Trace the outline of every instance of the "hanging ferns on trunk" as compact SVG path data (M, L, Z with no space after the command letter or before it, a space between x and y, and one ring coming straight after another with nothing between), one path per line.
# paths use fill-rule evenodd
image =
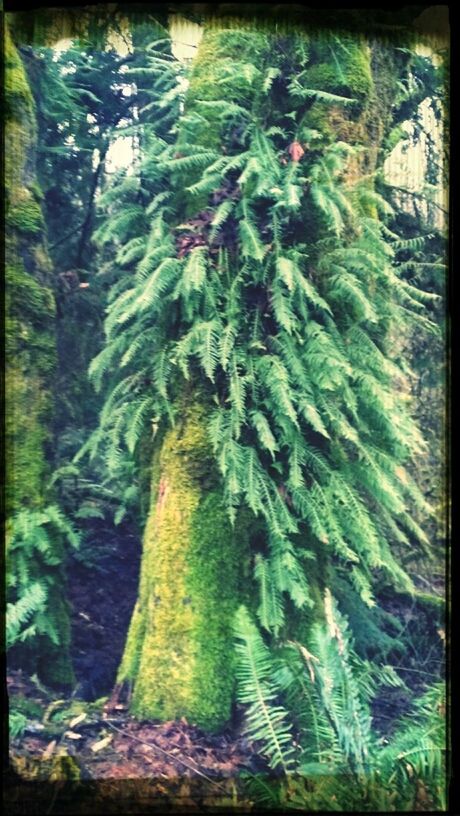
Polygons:
M281 783L253 779L257 800L279 806L323 808L333 801L376 810L416 801L424 768L432 802L443 798L435 783L444 762L439 721L406 779L400 759L414 755L428 720L413 721L409 741L398 754L399 736L383 749L371 727L370 703L380 684L402 684L392 668L370 663L355 653L351 633L334 600L335 591L354 595L379 635L378 617L372 618L376 583L410 594L416 591L400 560L400 551L430 553L430 542L420 524L432 511L413 477L413 458L424 454L426 445L406 399L411 374L404 356L404 339L413 329L435 334L426 306L437 300L408 281L399 253L419 249L398 234L395 214L378 179L378 148L397 113L400 88L395 82L392 101L381 90L368 45L360 38L247 31L242 25L214 26L207 31L189 72L153 44L137 77L152 80L151 101L139 120L146 143L134 177L121 179L100 198L105 218L98 236L115 258L117 279L110 293L105 348L91 363L90 376L106 397L99 428L87 447L105 449L109 471L125 456L136 456L147 433L159 439L152 465L151 509L146 526L140 590L118 679L134 679L134 713L167 717L184 715L204 727L219 728L228 716L229 684L220 690L222 673L235 674L238 700L248 706L245 727ZM179 601L200 540L203 558L225 575L224 619L237 607L235 618L216 624L224 653L227 645L225 625L234 624L237 656L212 663L212 695L221 698L212 711L190 695L202 689L203 654L219 654L205 625L220 588L209 583L186 598L188 613L167 612L161 604ZM239 605L232 566L224 566L228 534L220 514L214 526L200 526L204 490L218 509L215 473L238 542L244 541L241 508L256 522L249 555L259 599ZM410 76L410 51L388 46L388 58L397 76ZM169 559L165 530L175 517L175 575L163 572ZM178 491L179 515L175 515L174 495L179 486L193 497L196 519L188 519L188 498ZM222 535L221 555L207 553L218 528ZM167 133L151 111L171 111ZM181 633L164 644L171 620ZM197 428L204 421L207 442ZM189 535L193 548L181 550ZM245 557L238 555L245 578Z
M111 450L112 462L123 448L133 453L147 420L174 422L176 397L186 381L198 383L210 405L208 432L223 483L228 512L233 522L239 507L245 505L266 524L267 547L255 564L261 594L260 622L268 631L279 631L282 602L286 595L298 609L313 605L304 561L326 552L369 606L373 605L372 580L376 573L403 591L412 591L412 582L391 552L392 541L411 548L416 539L428 550L430 542L413 519L412 508L431 511L409 472L409 457L424 450L424 442L410 416L403 397L407 373L392 350L394 332L414 323L436 330L422 312L428 296L402 278L394 261L399 239L387 226L394 213L383 197L370 187L369 178L353 180L352 172L369 146L331 139L329 118L364 118L365 99L309 87L305 78L328 47L327 40L306 45L304 36L291 35L288 61L282 36L260 34L251 61L247 30L221 32L241 49L242 59L232 61L231 86L223 68L217 85L185 100L185 111L180 113L178 91L171 103L178 117L176 144L155 135L155 121L145 125L147 152L136 183L131 179L105 194L108 210L100 237L116 239L118 265L128 271L113 288L106 324L107 343L89 369L95 383L106 387L107 396L97 437ZM149 76L178 79L178 67L170 57L150 56ZM152 199L147 209L139 201L144 182ZM358 40L354 45L356 52L367 47ZM343 69L335 84L344 87Z

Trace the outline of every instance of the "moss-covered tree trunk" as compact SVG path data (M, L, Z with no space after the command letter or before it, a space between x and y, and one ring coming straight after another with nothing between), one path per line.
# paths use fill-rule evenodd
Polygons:
M211 731L220 727L230 718L233 691L231 625L234 611L242 598L244 565L247 560L247 534L232 528L224 504L206 431L206 406L191 394L181 400L176 426L166 431L156 447L152 469L151 505L145 531L139 595L133 615L119 677L120 681L130 679L134 681L132 708L136 715L171 719L184 717Z
M229 717L233 693L233 671L232 614L243 597L258 593L245 565L249 563L247 524L238 523L233 531L227 518L218 477L207 440L207 402L192 392L180 398L179 421L157 444L152 471L151 505L145 530L139 595L117 681L131 680L134 685L131 710L137 715L168 719L183 716L205 728L218 729ZM382 93L392 84L390 63L383 72L377 56L365 41L349 36L341 54L341 80L337 88L336 72L330 70L331 50L329 42L311 38L312 63L308 86L323 92L353 96L357 102L349 110L315 101L301 111L305 127L320 131L326 145L341 139L364 150L351 159L347 172L349 185L359 183L375 170L391 104L391 93ZM241 36L233 38L229 21L222 21L222 32L215 22L203 35L192 72L185 108L192 111L197 100L218 100L224 95L218 80L227 75L233 60L256 64L262 78L271 58L272 33L252 28L243 45ZM321 614L323 589L330 581L330 563L323 545L308 576L314 607L305 614L293 611L286 627L304 640L313 619ZM179 133L178 151L182 140L225 153L222 138L222 120L215 109L199 109L202 125L197 118L191 132ZM193 171L186 183L181 178L177 196L183 221L207 206L207 196L190 199L181 190L199 180L200 171ZM248 95L256 96L258 79L252 85L225 84L226 100L248 105ZM288 114L292 103L273 92L265 107L254 111L262 127L269 127L270 110L277 105ZM307 211L302 224L296 226L296 241L309 242L310 215ZM312 227L321 233L321 224Z
M53 405L52 386L56 363L55 304L51 283L51 264L47 250L41 204L41 193L36 181L35 163L36 129L34 102L21 58L6 28L5 35L5 90L6 112L5 130L6 244L6 439L6 505L8 520L14 527L15 515L25 510L40 511L49 500L46 489L50 474L51 424ZM70 629L68 609L63 594L60 559L63 555L57 546L55 552L48 552L42 561L37 558L31 562L29 580L39 580L49 571L56 573L56 580L50 584L46 606L59 644L39 630L29 651L30 666L45 682L67 684L74 681L69 657ZM12 551L8 567L14 571L15 555Z

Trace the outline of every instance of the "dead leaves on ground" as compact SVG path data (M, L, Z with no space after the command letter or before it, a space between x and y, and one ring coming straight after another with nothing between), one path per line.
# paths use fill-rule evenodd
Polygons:
M67 700L64 704L44 698L39 703L47 723L37 723L43 730L27 732L20 738L11 741L11 767L23 782L50 783L60 785L87 780L101 789L108 786L104 795L117 797L127 781L133 786L133 797L146 795L154 811L162 802L169 807L177 805L198 812L215 807L250 809L252 803L244 798L243 783L239 778L242 770L254 770L255 756L247 740L238 734L228 732L218 735L208 735L184 720L161 723L134 720L124 712L117 717L108 717L101 704L99 712L95 711L95 704ZM9 690L37 700L35 687L24 678L19 676L9 681Z

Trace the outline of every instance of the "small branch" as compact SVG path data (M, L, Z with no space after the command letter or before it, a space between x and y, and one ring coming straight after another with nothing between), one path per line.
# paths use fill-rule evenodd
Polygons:
M393 191L399 192L421 200L425 202L426 204L431 205L442 211L446 216L449 212L439 204L434 201L422 193L419 193L415 191L395 185L387 184L388 188Z
M53 249L62 243L77 232L83 227L84 223L85 222L81 222L77 227L73 229L63 237L49 246L49 250Z
M398 665L396 666L392 665L391 667L398 670L398 671L402 671L413 672L425 675L431 677L437 677L437 674L433 672L428 672L423 670L412 668L408 668ZM392 664L388 664L386 665L390 665Z
M111 728L124 736L136 741L160 752L172 760L179 762L193 772L199 775L215 786L220 788L227 794L229 793L224 786L209 777L197 768L191 765L179 757L169 752L168 752L156 745L148 742L117 727L112 724L110 720L104 720Z
M89 232L93 211L95 198L100 176L109 147L109 143L100 149L99 162L93 174L87 206L87 210L85 218L81 227L81 233L77 251L76 266L81 268L83 254L86 242L89 236Z

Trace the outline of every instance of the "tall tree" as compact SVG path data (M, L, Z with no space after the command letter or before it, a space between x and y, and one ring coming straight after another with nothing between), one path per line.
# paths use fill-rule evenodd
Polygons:
M52 267L47 248L42 209L42 194L36 180L36 124L33 98L21 58L6 28L5 34L6 144L6 418L7 531L8 644L28 652L29 668L37 670L42 679L53 684L71 685L73 676L69 653L70 625L64 590L63 560L65 539L76 545L76 536L56 505L47 487L50 474L50 449L53 402L52 386L56 363L55 304L52 287Z
M208 729L220 728L230 715L233 690L232 617L241 599L255 608L262 628L275 637L306 630L322 612L321 596L325 585L356 596L364 608L372 608L374 579L411 593L412 582L392 552L392 545L429 546L424 532L414 520L413 509L429 510L406 465L425 446L406 406L404 366L392 338L409 319L419 326L426 296L401 277L393 263L398 237L389 227L395 213L374 185L383 143L401 109L402 80L411 76L410 49L348 32L300 31L221 20L207 25L193 65L174 144L151 133L144 166L152 197L146 210L138 202L109 212L106 231L113 235L123 223L118 259L135 273L121 278L114 288L106 324L107 345L91 365L94 379L110 383L98 438L111 446L111 460L139 447L146 421L152 419L155 438L140 587L118 680L134 682L132 706L137 715L170 718L184 715ZM173 59L152 49L142 74L148 78L174 76ZM180 86L152 103L163 110L180 95Z
M19 51L6 32L7 170L7 263L6 286L7 338L7 429L6 440L8 539L8 645L13 647L12 659L50 683L71 685L74 679L70 657L70 620L65 594L66 543L76 546L79 539L58 505L51 478L53 466L64 456L73 455L81 442L75 425L90 428L98 411L94 394L86 380L86 369L101 327L102 297L85 291L88 284L79 282L89 275L95 253L89 242L94 223L94 199L99 186L104 159L118 123L129 110L129 100L123 96L118 74L123 59L112 50L100 51L82 47L81 37L89 22L72 21L67 33L80 36L80 41L63 60L63 53L44 46L53 41L53 20L29 32L21 15L9 16Z

